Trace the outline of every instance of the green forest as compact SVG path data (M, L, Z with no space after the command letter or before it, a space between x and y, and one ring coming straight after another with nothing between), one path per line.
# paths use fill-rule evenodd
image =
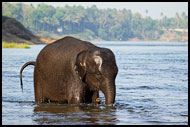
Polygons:
M132 13L130 9L124 9L120 10L114 9L99 9L94 5L90 7L85 8L82 6L69 6L67 5L63 7L54 7L49 5L43 4L39 4L36 8L32 4L28 5L20 3L10 3L2 2L2 15L14 18L19 21L27 28L35 33L43 34L43 36L52 37L52 35L62 36L66 35L70 35L81 36L87 39L100 39L109 41L110 40L119 40L123 41L128 40L135 38L142 40L158 40L162 36L164 32L170 29L188 29L188 15L184 12L180 14L178 13L173 17L169 18L169 17L164 16L164 13L160 13L161 19L153 19L149 16L143 16L139 13ZM149 10L146 10L147 15Z

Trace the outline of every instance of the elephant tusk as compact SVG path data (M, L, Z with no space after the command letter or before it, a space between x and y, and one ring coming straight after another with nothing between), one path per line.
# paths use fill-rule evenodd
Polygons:
M100 98L96 98L95 102L96 101L98 103L101 101Z

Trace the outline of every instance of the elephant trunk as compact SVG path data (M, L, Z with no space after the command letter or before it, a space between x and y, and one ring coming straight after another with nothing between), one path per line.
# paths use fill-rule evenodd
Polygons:
M105 80L105 84L102 85L105 86L101 89L104 94L106 102L104 103L107 104L113 104L115 101L116 90L115 85L115 81L113 81Z

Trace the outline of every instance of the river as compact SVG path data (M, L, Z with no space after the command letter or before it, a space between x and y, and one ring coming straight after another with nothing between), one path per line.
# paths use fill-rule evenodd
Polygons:
M102 93L100 91L100 99L104 101L100 105L84 104L79 105L57 104L52 103L44 104L35 104L34 99L33 77L34 67L29 65L23 72L23 80L24 88L23 93L20 86L19 72L23 64L28 61L34 61L40 51L45 45L31 45L31 49L2 49L2 125L25 125L29 124L36 125L79 125L124 125L134 125L138 124L143 125L188 125L188 43L168 42L92 42L101 47L109 48L114 52L119 70L116 80L116 100L114 106L108 106L104 105L105 99Z

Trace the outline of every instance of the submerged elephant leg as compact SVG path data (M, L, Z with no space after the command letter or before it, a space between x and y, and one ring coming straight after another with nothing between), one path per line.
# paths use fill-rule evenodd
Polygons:
M68 104L79 104L80 103L79 98L80 97L72 97L72 98L68 100Z
M38 103L42 103L47 102L47 99L44 94L45 89L42 87L44 86L42 86L45 81L44 80L41 73L35 68L34 73L34 87L35 97L35 101Z
M47 102L47 100L43 95L41 91L40 93L40 88L36 86L35 87L35 101L38 103L42 103Z

